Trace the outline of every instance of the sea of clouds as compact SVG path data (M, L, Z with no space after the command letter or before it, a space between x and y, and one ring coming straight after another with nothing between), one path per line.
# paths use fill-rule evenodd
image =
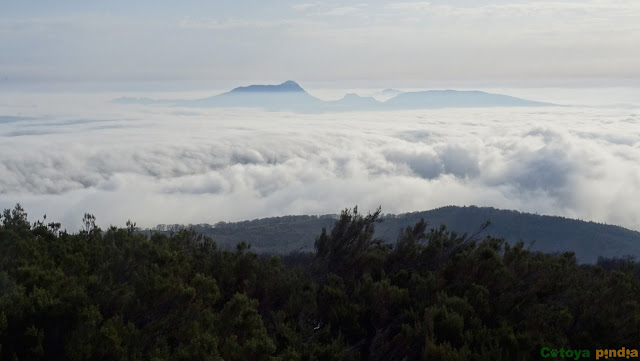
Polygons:
M48 220L61 221L68 230L78 230L84 212L93 213L101 226L122 225L129 219L146 228L162 223L212 223L291 214L327 214L358 204L361 210L373 210L381 205L385 214L424 210L447 205L469 205L488 206L610 223L640 230L640 108L549 107L545 108L486 108L304 114L246 109L177 108L152 105L127 105L108 103L108 95L44 94L5 94L0 101L0 208L5 209L21 203L34 221L46 214Z

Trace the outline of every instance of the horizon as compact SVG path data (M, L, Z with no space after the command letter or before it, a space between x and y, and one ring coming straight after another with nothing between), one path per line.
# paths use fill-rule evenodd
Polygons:
M516 97L531 100L564 105L601 106L612 106L625 105L640 108L640 86L582 86L578 87L564 86L519 86L507 87L462 85L458 86L431 86L427 85L411 87L393 86L371 86L363 87L331 85L327 82L315 82L305 83L292 79L288 79L295 82L309 94L323 101L341 100L345 95L353 93L362 96L373 97L380 101L385 101L392 96L382 96L381 91L389 89L404 92L412 92L436 90L479 91ZM272 82L250 81L233 81L226 87L220 84L206 86L202 84L195 86L190 83L185 85L179 82L167 83L146 83L147 85L137 84L133 87L119 83L102 83L98 85L90 83L52 83L47 85L31 86L16 86L8 88L0 86L0 94L9 97L13 95L61 95L93 95L107 99L122 97L164 99L195 99L216 96L240 87L255 85L280 85L287 80L281 80Z
M41 360L432 360L526 360L540 357L639 356L632 343L640 339L640 8L640 0L364 0L271 0L158 0L64 1L0 0L0 359Z
M125 216L148 225L172 220L197 223L205 216L219 220L236 220L275 215L333 212L356 203L366 209L380 205L388 212L425 210L444 205L477 205L585 219L640 229L640 207L632 202L640 188L640 133L633 128L640 118L640 30L640 2L592 0L585 1L465 0L453 4L444 0L393 2L377 0L359 3L276 0L268 5L252 0L224 3L190 0L179 3L146 0L99 3L71 0L60 3L38 3L10 0L0 2L0 164L0 207L9 208L20 202L33 214L55 211L63 223L78 224L77 213L94 212L100 222L122 224L120 206L133 211ZM259 84L279 84L292 79L312 96L330 102L350 93L386 100L381 90L474 90L573 107L536 109L484 108L363 111L310 114L237 108L214 108L113 104L112 99L125 96L159 99L195 99L211 97L238 87ZM194 206L186 215L179 212L186 203ZM221 208L209 212L212 203Z
M301 82L328 82L341 86L370 87L392 82L400 87L419 87L425 84L454 84L467 87L559 86L563 87L612 86L638 87L640 83L640 49L636 46L640 31L636 21L640 14L640 4L626 1L525 1L521 0L463 1L452 4L443 0L395 2L373 0L366 3L276 1L265 7L253 0L229 4L188 0L176 5L166 0L153 2L147 0L94 3L70 0L60 4L41 3L37 6L18 0L0 2L0 42L5 50L0 55L0 88L24 86L28 87L80 83L215 82L226 88L235 82L271 83L278 79L294 79Z

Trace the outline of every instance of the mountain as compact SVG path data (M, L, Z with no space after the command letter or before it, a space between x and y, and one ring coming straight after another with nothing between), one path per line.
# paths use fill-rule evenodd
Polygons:
M229 251L187 229L168 236L156 233L150 236L138 233L132 223L102 230L94 224L95 217L85 213L85 229L74 233L60 230L60 223L30 222L24 209L18 204L13 210L4 210L0 229L0 357L5 360L364 360L370 361L459 360L609 360L637 359L640 336L640 263L628 258L599 260L597 265L579 264L572 253L549 255L505 244L503 240L488 237L476 242L442 229L429 232L423 223L403 234L401 246L392 249L374 239L370 231L377 223L379 210L369 217L353 211L344 211L331 230L319 237L317 253L297 252L279 257L261 254L243 244Z
M387 88L387 89L382 90L380 93L381 96L389 97L393 97L403 93L404 92L394 89Z
M165 104L188 107L252 107L263 108L270 111L288 110L302 112L363 111L417 109L457 107L511 107L554 106L555 104L534 101L508 96L477 91L435 90L403 93L392 89L387 89L382 92L388 95L393 94L393 97L383 102L378 101L371 97L363 97L352 93L337 101L323 101L309 94L296 82L290 80L278 85L252 85L234 88L233 90L207 98L191 100L154 100L147 98L122 97L112 100L118 103Z
M543 106L549 106L554 104L527 100L505 95L495 94L478 91L435 90L429 91L409 92L400 94L386 101L385 104L387 108L400 109L444 108L451 107L520 107Z
M366 111L379 110L383 109L383 104L372 97L363 97L354 93L350 93L345 95L342 99L335 101L325 102L325 109L332 111Z
M545 252L556 252L573 251L580 262L595 263L599 256L608 257L621 257L627 255L640 256L640 232L634 231L617 226L601 224L553 216L545 216L487 207L463 207L449 206L428 211L384 216L382 223L376 225L375 236L386 242L395 242L400 230L413 225L423 218L432 227L438 227L442 224L459 233L474 234L484 222L490 221L491 225L477 236L482 238L488 235L505 238L509 242L514 243L521 240L532 245L533 250ZM314 249L314 241L323 228L331 229L337 218L336 214L321 216L286 216L231 223L222 222L215 225L194 225L197 232L211 237L220 244L231 248L242 241L248 241L257 252L276 253L286 253L301 249L308 252ZM180 228L180 225L162 226L155 227L154 231L169 233Z
M254 92L267 93L277 93L300 92L304 92L306 91L295 82L290 80L278 85L252 85L244 87L238 87L230 91L229 93L250 93Z
M228 92L218 95L202 99L181 101L175 105L184 106L215 107L253 107L262 108L272 111L287 110L303 112L315 112L322 109L324 102L319 99L312 96L308 93L294 81L287 81L278 85L252 85L244 87L238 87Z

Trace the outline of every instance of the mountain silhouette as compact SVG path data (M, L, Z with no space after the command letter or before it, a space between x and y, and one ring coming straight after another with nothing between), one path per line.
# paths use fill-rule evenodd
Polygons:
M217 95L205 98L192 100L160 100L154 101L148 98L133 98L123 97L114 99L114 102L129 104L133 103L150 104L154 103L188 107L255 107L273 111L286 110L300 112L363 111L386 110L397 110L468 107L527 107L556 106L553 104L523 99L510 96L479 91L435 90L411 92L399 92L391 98L383 102L377 100L371 97L364 97L351 93L336 101L324 101L311 95L294 81L290 80L277 85L252 85L234 88L230 91ZM392 90L386 89L387 94Z
M277 93L286 92L306 92L300 85L293 81L290 80L278 85L252 85L244 87L238 87L233 89L228 93L236 93L259 92L267 92L271 93L273 92Z
M488 93L480 91L433 90L429 91L423 91L402 93L386 101L385 104L390 108L409 109L432 108L461 107L492 107L547 106L552 104L522 99L505 95Z
M308 93L294 81L287 81L278 85L252 85L244 87L238 87L228 92L202 99L180 101L175 105L186 106L211 107L252 107L263 108L272 111L288 110L302 112L315 112L323 108L324 102L321 100L312 96Z

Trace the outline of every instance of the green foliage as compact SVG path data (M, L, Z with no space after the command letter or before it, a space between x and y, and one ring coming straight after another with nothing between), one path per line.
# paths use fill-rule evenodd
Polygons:
M548 254L530 251L522 242L511 244L496 238L478 239L448 231L446 227L429 229L422 219L401 231L395 245L382 243L374 236L381 210L363 217L355 208L344 211L330 231L324 230L316 239L316 253L295 253L282 257L255 254L247 243L240 243L235 250L224 249L192 229L178 229L172 234L140 234L132 221L123 228L111 227L104 231L97 227L95 217L85 213L83 229L75 234L60 231L59 223L28 222L26 212L19 205L2 213L0 232L0 360L425 360L538 360L540 347L582 349L634 347L640 337L640 265L632 258L601 258L598 265L579 265L571 252Z
M513 244L522 240L535 251L554 252L574 251L579 262L596 263L599 256L611 258L622 257L629 254L640 255L640 232L627 229L617 226L577 220L554 216L545 216L509 210L502 210L489 207L467 207L447 206L428 211L400 214L381 214L378 218L382 223L376 224L374 238L392 244L398 236L398 230L414 226L422 219L428 219L430 225L437 226L444 224L450 230L454 230L459 234L472 234L478 231L479 226L490 219L491 225L482 231L482 235L490 235L503 238ZM192 226L196 232L213 238L222 247L232 249L240 242L250 243L256 252L282 254L297 251L310 251L314 249L314 241L322 228L331 229L333 225L340 215L330 215L314 216L305 215L277 217L230 223L221 222L214 225L202 224ZM176 232L183 226L177 225L159 225L151 231L147 230L145 233L159 232L168 235Z
M222 358L228 360L269 360L275 349L273 342L268 336L261 317L258 313L257 309L258 303L256 300L251 300L244 294L236 293L224 306L220 312L219 317L218 336L220 340L219 348Z

